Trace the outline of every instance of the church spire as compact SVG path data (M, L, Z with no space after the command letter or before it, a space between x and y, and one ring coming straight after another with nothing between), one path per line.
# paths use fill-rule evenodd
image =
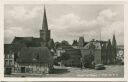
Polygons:
M45 4L44 6L44 14L43 19L42 30L48 30L48 26L46 13Z

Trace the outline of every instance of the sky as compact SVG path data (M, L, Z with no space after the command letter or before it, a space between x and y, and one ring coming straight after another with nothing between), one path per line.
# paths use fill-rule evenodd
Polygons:
M125 81L74 81L77 82L127 82ZM2 81L5 82L32 82L30 81ZM53 82L51 81L31 81L34 82ZM74 82L72 81L57 81L60 82Z
M81 36L84 36L85 41L89 41L93 39L99 40L101 40L99 39L108 41L108 39L112 39L113 34L115 34L118 46L119 45L123 45L124 43L124 9L123 5L119 4L106 4L108 5L102 4L45 4L46 11L48 23L48 27L51 31L51 38L53 38L55 42L65 40L70 42L68 43L72 43L74 39L75 40L79 40L77 39ZM42 23L43 17L44 6L40 4L6 4L4 8L4 39L5 43L11 43L15 36L20 37L39 37L39 30L41 30ZM101 34L101 39L100 37Z

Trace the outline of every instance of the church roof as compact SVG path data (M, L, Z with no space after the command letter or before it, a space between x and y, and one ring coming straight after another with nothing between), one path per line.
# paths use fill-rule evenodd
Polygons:
M27 37L15 37L12 42L12 44L17 44L18 43L26 45L28 47L40 47L41 45L41 43L39 43L43 40L41 38Z
M25 47L21 49L19 56L17 60L18 63L38 63L36 62L45 63L52 63L53 61L53 59L52 55L47 47L27 47L29 48Z

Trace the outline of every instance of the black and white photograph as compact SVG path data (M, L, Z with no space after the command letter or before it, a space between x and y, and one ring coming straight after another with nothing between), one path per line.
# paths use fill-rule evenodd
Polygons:
M0 81L3 82L74 82L72 81ZM126 81L75 81L78 82L128 82Z
M59 78L63 77L66 78L122 78L124 77L124 19L124 5L120 3L116 4L112 3L112 4L98 4L99 3L93 4L86 4L87 1L81 4L79 3L71 4L73 3L67 4L50 4L46 3L38 4L4 4L4 77L23 77L21 78L30 77L38 77L42 78L46 77Z

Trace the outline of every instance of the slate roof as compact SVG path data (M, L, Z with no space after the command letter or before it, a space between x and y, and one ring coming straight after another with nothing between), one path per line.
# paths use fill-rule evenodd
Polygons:
M13 45L11 44L4 44L4 54L8 54L10 51L11 50L13 49Z
M27 37L15 37L13 41L12 40L12 44L17 44L18 43L26 45L28 47L40 47L41 45L42 38L41 40L41 38Z
M21 44L4 44L4 53L7 54L10 52L14 52L14 53L21 49L23 47L27 47L25 45Z
M19 56L17 60L18 63L39 63L37 62L44 63L52 63L53 62L53 58L51 53L47 47L25 47L21 49Z

